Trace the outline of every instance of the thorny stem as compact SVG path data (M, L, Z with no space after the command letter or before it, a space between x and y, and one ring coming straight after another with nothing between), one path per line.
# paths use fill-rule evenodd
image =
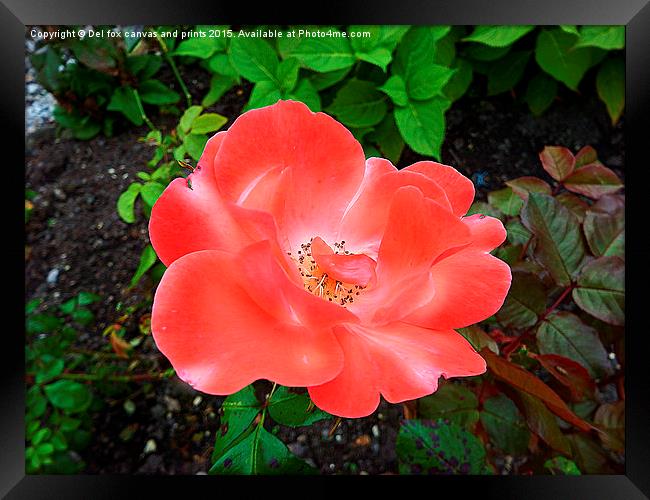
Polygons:
M186 100L186 103L188 108L192 106L192 99L190 94L185 84L173 59L169 54L169 51L167 46L163 39L159 36L155 37L159 44L163 52L163 56L170 66L180 86Z

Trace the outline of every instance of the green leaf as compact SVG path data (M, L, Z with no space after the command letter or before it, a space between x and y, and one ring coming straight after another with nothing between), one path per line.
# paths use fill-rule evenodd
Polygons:
M144 121L141 115L134 89L129 86L116 88L107 107L107 110L121 112L125 116L133 123L138 126L143 124Z
M586 71L592 66L596 55L591 48L574 48L577 37L557 28L552 29L543 29L538 35L535 54L539 66L550 75L567 85L571 90L577 90L579 84Z
M160 68L162 64L162 57L154 55L136 55L127 57L126 64L127 69L140 81L144 81L150 79Z
M131 280L130 285L132 287L134 287L149 269L154 265L158 258L155 251L151 245L147 245L143 250L141 254L139 264L137 269Z
M204 135L192 134L188 134L183 140L183 145L188 154L197 162L200 158L202 153L208 140L208 137Z
M512 216L518 215L523 205L523 200L518 196L514 192L510 186L499 190L488 193L488 202L505 214Z
M159 106L166 104L173 104L179 101L181 97L178 93L172 90L159 80L147 80L146 82L142 82L138 90L140 94L140 99L148 104L155 104Z
M309 77L309 79L313 86L319 91L323 90L330 87L343 80L347 75L350 71L350 67L349 67L329 72L319 73L315 73Z
M473 72L471 63L464 59L458 58L453 63L452 68L456 70L445 87L443 92L446 97L452 101L455 101L461 98L467 91L473 79Z
M502 308L497 313L497 318L503 325L518 328L525 328L535 325L539 316L545 311L546 305L546 291L544 285L536 275L522 272L513 272L512 279L512 284Z
M285 37L278 39L278 45L283 58L296 57L303 66L319 72L328 72L348 68L353 65L356 59L348 38L324 35L326 36L303 36L291 39ZM315 29L308 29L311 33L317 31L324 33L330 32L339 32L335 28L322 28Z
M482 443L479 439L459 426L453 423L447 424L425 420L407 420L402 423L397 438L396 449L399 461L399 470L401 474L491 474L486 462L486 453Z
M44 354L36 364L37 368L35 379L38 384L47 382L47 381L51 380L62 373L64 368L64 363L63 359L55 357L49 354Z
M43 314L37 314L27 318L26 323L26 329L29 334L36 334L47 333L55 331L62 326L62 320L54 316Z
M417 153L440 159L441 147L445 133L445 113L451 103L447 100L437 97L427 101L411 101L404 107L396 107L394 113L397 126L406 143Z
M512 89L521 80L530 57L530 51L514 51L492 64L487 74L488 80L488 95L495 95Z
M232 40L230 48L230 59L233 65L241 75L252 82L271 81L279 84L278 80L276 76L278 68L278 59L276 54L272 47L265 40L258 38L235 37Z
M153 207L155 203L164 190L165 186L157 182L150 182L145 183L142 187L140 191L143 200L149 207Z
M181 42L172 54L175 56L190 56L202 59L206 59L212 56L215 52L225 50L226 46L226 37L222 37L210 36L209 30L213 29L217 30L224 27L214 26L196 26L196 31L198 35Z
M180 128L183 132L187 134L191 129L194 121L201 113L204 107L195 105L188 108L181 117L179 123Z
M379 26L375 25L355 26L351 25L348 30L349 33L356 32L370 32L370 37L351 37L350 42L356 56L362 60L378 66L385 71L387 66L392 61L392 53L400 39L408 30L408 26Z
M481 215L485 215L497 218L501 220L506 220L503 214L500 210L485 202L480 200L476 200L471 206L466 215L468 216L477 214Z
M583 226L586 238L590 249L596 257L605 256L615 256L624 258L625 248L625 222L623 209L619 209L612 214L603 213L587 210Z
M468 46L464 47L464 55L476 61L483 62L488 62L495 61L501 58L509 52L511 47L510 46L500 47L490 47L490 46L478 43L470 43Z
M606 105L609 114L613 124L618 121L623 111L625 103L625 62L620 58L606 60L600 67L597 75L596 82L597 91L600 98Z
M282 98L281 92L280 91L276 84L270 81L262 81L255 84L248 102L244 108L245 111L270 105L275 103Z
M443 95L443 90L454 73L453 69L431 63L411 71L406 82L407 93L412 99L419 100L426 100L438 95Z
M307 393L298 394L289 390L288 388L281 386L276 391L269 402L268 410L271 417L278 423L284 425L293 427L310 425L318 421L331 418L331 415L313 406L309 411L311 401Z
M577 465L574 461L568 459L562 456L558 456L544 461L544 467L549 470L552 475L582 475Z
M607 50L622 49L625 47L625 26L610 26L595 25L591 26L582 26L580 29L580 36L574 48L583 47L595 47Z
M574 25L560 25L559 28L565 32L574 35L579 36L579 32L576 26Z
M551 196L539 193L530 193L529 197L522 210L522 222L535 236L535 257L547 270L556 283L561 286L567 286L577 274L585 257L585 250L578 220L570 211Z
M330 113L334 115L344 124L350 127L369 127L378 124L384 118L387 109L385 96L380 93L372 82L354 79L350 79L337 93L333 102L327 110Z
M134 206L136 199L140 192L143 184L137 183L132 183L127 190L122 193L118 199L117 204L117 210L119 215L125 222L130 223L135 222Z
M300 62L294 57L283 60L279 65L277 71L277 78L281 92L289 92L295 87L298 80L298 75L300 67Z
M431 420L447 420L468 430L472 431L479 419L478 400L474 393L461 384L446 383L438 388L436 392L419 400L418 405L419 415L423 418Z
M579 317L569 312L562 311L550 314L539 326L537 330L538 347L541 354L556 354L570 359L580 364L587 369L592 377L599 377L612 373L612 369L605 350L595 330L581 321Z
M289 98L303 102L309 107L311 111L316 112L321 111L321 104L319 94L309 79L301 78L298 83L289 96Z
M291 454L283 442L260 426L257 426L254 431L250 432L247 436L224 453L214 464L210 470L210 474L242 474L251 475L255 474L266 475L295 474L307 474L315 472L307 463Z
M619 257L604 256L592 261L583 267L577 281L577 287L572 291L574 300L578 306L586 312L606 323L622 326L625 322L625 282L624 278L625 270L625 262Z
M507 237L508 241L515 245L524 245L528 241L532 234L522 225L520 221L516 219L511 219L513 220L508 221L506 225Z
M480 43L493 47L504 47L512 45L516 41L534 29L534 26L529 25L511 26L503 26L499 25L493 26L483 25L485 26L476 26L474 30L469 36L464 38L463 41L468 41Z
M219 457L237 441L250 426L255 418L261 410L261 405L256 397L253 385L248 385L238 392L227 397L221 407L222 414L220 422L220 427L217 433L212 459L213 463Z
M231 88L235 85L236 81L233 77L217 74L213 74L211 78L209 91L204 97L201 102L203 107L208 107L214 104Z
M570 150L564 147L554 146L546 146L539 155L540 160L544 169L557 181L564 181L568 176L572 174L575 168L576 160Z
M480 416L481 422L488 433L492 442L500 449L506 453L517 454L522 454L526 452L530 438L530 433L523 417L512 400L502 394L496 396L488 399L484 403Z
M383 120L375 128L371 135L372 139L376 142L383 155L390 160L393 164L397 164L404 148L404 142L395 123L394 116L392 113L387 113Z
M615 193L623 188L623 184L616 174L612 170L597 162L580 167L564 180L564 186L570 191L575 192L594 199L598 199L604 196Z
M497 344L493 338L485 332L482 328L477 325L472 325L472 326L456 329L478 352L484 348L487 348L496 354L499 354L499 349Z
M408 97L404 80L399 75L393 75L381 86L377 89L387 94L396 105L403 106L407 105L408 101Z
M207 60L206 67L213 73L232 78L236 82L240 82L239 74L236 68L234 67L228 54L222 53L218 53Z
M411 74L416 71L433 63L436 55L436 42L448 34L451 28L448 26L415 26L410 29L403 38L397 49L394 62L392 68L392 72L403 77L405 81L409 80Z
M216 113L206 113L196 117L192 123L190 134L206 134L220 129L228 120L227 118Z
M78 413L86 410L90 405L92 401L92 395L89 389L84 385L74 381L68 380L59 380L44 387L44 391L51 404L58 409L63 410L69 413Z
M536 116L543 114L553 102L557 94L557 82L542 72L531 79L528 84L525 96L525 99L532 113Z

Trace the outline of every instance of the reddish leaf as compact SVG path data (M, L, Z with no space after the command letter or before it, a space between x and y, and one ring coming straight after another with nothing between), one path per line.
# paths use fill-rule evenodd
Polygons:
M530 430L540 437L550 446L554 449L569 456L571 452L570 444L560 429L554 416L541 401L537 398L524 392L519 391L520 398L528 426Z
M489 334L496 342L506 344L511 343L519 338L506 335L502 330L498 329L492 329Z
M625 227L624 210L620 207L617 211L610 213L605 213L589 210L586 214L583 227L589 247L595 256L616 256L624 258Z
M539 351L543 354L555 354L569 358L580 364L589 371L590 375L594 377L601 377L611 374L612 370L611 363L596 330L582 321L577 315L567 311L555 311L548 315L539 325L537 331L537 340Z
M117 334L114 330L110 336L110 343L116 355L121 358L128 359L128 351L132 349L131 345L123 339L117 335Z
M569 209L570 212L574 214L581 224L584 221L585 215L590 208L589 204L584 201L577 196L571 193L564 192L556 196L556 200Z
M586 398L584 397L593 398L596 387L595 383L591 378L587 369L575 361L560 355L550 354L537 355L533 353L528 354L538 360L543 367L562 384L570 389L573 399L577 401Z
M597 152L593 147L588 145L581 148L575 156L576 162L575 166L578 168L584 165L598 161Z
M601 405L596 412L594 418L594 422L603 432L599 433L601 440L606 447L617 452L621 452L624 450L625 436L625 406L624 401L618 401L615 403L609 403Z
M527 199L530 192L537 192L551 195L551 186L543 180L532 176L525 176L505 182L507 186L511 187L513 192L525 201Z
M606 195L600 198L589 210L605 213L613 214L625 209L625 196L620 194L614 194L612 195Z
M476 325L473 325L468 327L458 329L458 333L462 335L471 343L474 348L478 351L485 347L489 348L493 352L498 355L499 349L494 339L483 330L483 329Z
M539 156L544 169L557 181L562 181L568 177L574 171L576 160L570 150L564 147L554 146L546 146Z
M585 265L578 278L577 286L573 291L573 299L580 308L595 317L607 323L620 326L625 325L625 263L620 257L603 256Z
M622 188L623 184L616 174L611 170L598 162L596 162L581 167L565 179L564 186L569 190L586 196L594 199L598 199L606 195L614 193Z
M505 301L503 305L497 314L498 321L507 326L512 326L518 328L523 328L533 326L537 321L539 316L544 312L546 303L546 292L543 284L538 277L532 274L519 272L512 272L512 284Z
M569 285L579 270L585 257L585 252L581 227L576 217L564 206L551 196L539 193L531 193L522 210L521 215L522 223L536 236L535 255L536 260L545 267L558 285L565 286Z
M564 420L572 424L581 430L587 432L595 428L592 425L581 419L571 411L563 400L549 387L537 377L516 365L496 355L489 350L484 348L480 353L486 361L493 375L516 388L537 397L543 401L550 410Z
M566 436L570 440L573 453L573 457L579 466L580 470L588 474L594 474L613 473L612 468L608 465L608 461L603 452L602 447L589 437L583 434L574 434Z

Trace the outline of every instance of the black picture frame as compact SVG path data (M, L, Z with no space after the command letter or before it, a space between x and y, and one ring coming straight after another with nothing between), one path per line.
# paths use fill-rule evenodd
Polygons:
M3 220L7 236L2 247L6 254L4 279L6 295L2 302L4 315L17 320L5 323L1 365L3 386L0 415L0 494L9 498L111 498L136 496L136 487L149 496L171 496L176 491L189 495L219 495L224 487L236 486L244 498L263 493L305 497L316 491L344 494L359 486L366 496L370 485L381 488L378 495L414 495L412 481L438 497L447 493L457 496L476 494L484 497L540 499L545 498L632 499L650 497L650 392L644 360L647 334L643 319L648 272L647 258L650 252L643 235L647 229L645 197L647 164L646 135L650 125L650 0L489 0L408 0L372 2L295 2L279 5L270 2L253 7L247 2L232 2L187 0L172 2L149 0L2 0L0 7L1 97L5 129L2 133L5 183ZM19 334L23 323L20 287L9 280L8 270L19 269L18 260L23 258L24 230L19 183L21 157L25 160L20 137L24 132L24 37L26 24L174 24L199 22L306 24L529 24L544 25L567 24L626 24L626 219L628 225L626 247L627 276L626 355L626 458L625 475L440 477L314 478L283 480L282 491L276 489L273 478L193 477L25 476L24 464L24 337Z

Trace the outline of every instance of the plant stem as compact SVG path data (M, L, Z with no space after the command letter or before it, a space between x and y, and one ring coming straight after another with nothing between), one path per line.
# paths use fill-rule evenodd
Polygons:
M155 37L158 42L163 52L163 56L170 66L178 82L185 97L187 106L188 108L192 106L192 99L190 94L185 84L173 59L169 54L168 48L166 44L162 38L158 36Z
M156 129L152 122L150 121L145 112L140 98L139 93L136 89L133 89L134 95L136 99L137 105L141 116L150 129L150 130L155 131Z

